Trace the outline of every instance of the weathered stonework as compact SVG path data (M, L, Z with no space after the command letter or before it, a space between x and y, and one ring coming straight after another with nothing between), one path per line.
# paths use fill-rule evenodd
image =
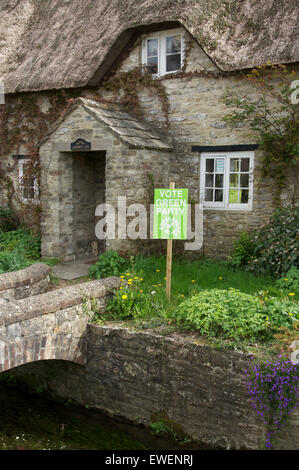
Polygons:
M189 37L187 47L185 73L165 76L160 79L169 100L168 127L161 101L153 90L136 84L140 105L149 134L157 129L163 137L163 144L172 147L172 151L145 147L143 130L143 143L137 149L138 135L134 130L132 141L125 142L120 132L119 119L107 126L99 121L85 109L77 108L67 115L63 121L41 146L40 151L42 168L41 199L43 208L42 225L43 238L42 251L44 255L61 257L67 261L79 255L90 253L92 243L97 241L94 230L97 219L94 214L95 208L101 202L116 204L117 196L126 196L128 202L148 204L154 201L148 176L152 174L154 186L167 185L173 180L177 187L188 187L190 200L199 202L200 186L200 170L201 154L192 151L192 145L210 146L240 144L256 144L256 138L252 130L242 124L232 130L226 125L222 117L229 111L220 99L227 88L238 90L239 94L257 96L255 91L239 72L223 73L196 41ZM256 151L254 158L253 201L252 210L204 210L204 235L203 254L207 256L224 257L228 255L235 240L243 230L251 231L265 223L274 209L273 200L274 191L273 180L262 176L262 151ZM119 239L107 241L106 248L127 249L134 251L157 251L158 243ZM142 42L139 37L128 55L118 67L115 73L131 71L141 65L141 52ZM298 190L296 171L288 173L286 188L282 192L282 205L298 205ZM92 152L71 152L69 145L79 137L92 142ZM123 96L123 89L117 94L100 86L98 92L105 99L119 102ZM46 107L52 92L39 94L41 106ZM80 92L83 97L96 92L83 87ZM183 242L175 242L175 249L183 252ZM13 168L10 174L17 183L17 168ZM11 163L11 155L3 159L3 165ZM14 151L25 154L25 149L21 148ZM103 241L99 247L100 251L105 248ZM7 99L14 101L13 95ZM295 63L294 69L299 70Z
M86 364L86 333L87 323L91 312L90 305L91 298L96 298L99 308L104 308L107 298L111 295L112 291L120 285L120 279L111 277L101 280L93 281L18 300L4 299L0 303L0 373L26 363L49 359L57 359Z
M49 388L59 395L73 399L80 403L103 411L113 417L120 417L147 425L165 416L176 424L182 432L206 444L219 448L239 448L258 449L264 435L264 430L255 413L245 392L244 379L244 372L248 359L246 355L230 351L223 352L185 340L181 337L165 337L152 333L135 332L124 328L88 325L88 347L86 368L79 368L67 363L55 362L45 362L14 370L18 376L31 376L39 384Z
M51 270L49 266L41 263L36 263L22 270L1 274L0 275L0 303L2 299L22 299L26 297L32 296L46 292L48 289L50 279L49 275Z
M79 106L68 115L69 128L62 124L41 144L40 155L42 171L41 176L42 230L42 256L58 256L65 260L72 259L81 254L90 254L93 242L98 240L95 235L95 226L98 220L95 214L96 207L104 202L117 208L118 196L127 197L127 204L140 203L147 206L151 203L149 173L164 182L168 180L170 147L156 139L152 139L151 134L142 130L142 125L136 121L136 128L132 133L128 127L118 127L123 124L113 118L103 116L112 128L100 122L83 108ZM91 151L71 151L70 144L79 138L87 139L91 144ZM123 248L124 240L108 240L107 246L111 248ZM135 244L127 241L124 246L132 249ZM115 128L120 135L115 135ZM98 109L93 107L95 113Z

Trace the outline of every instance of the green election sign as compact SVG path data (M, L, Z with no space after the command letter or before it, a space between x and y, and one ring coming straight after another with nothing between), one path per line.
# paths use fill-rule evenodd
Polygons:
M153 238L158 239L187 239L187 228L188 206L188 189L155 189L154 200L154 215Z

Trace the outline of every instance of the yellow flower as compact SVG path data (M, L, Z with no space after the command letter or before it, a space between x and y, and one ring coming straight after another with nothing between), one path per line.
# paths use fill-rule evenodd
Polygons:
M181 297L184 297L184 294L181 294Z
M291 313L289 313L289 316L293 316L293 314Z
M287 295L292 296L296 295L294 294L296 293L290 293Z
M122 295L122 299L127 299L127 295Z
M164 277L164 280L167 280L167 277Z
M156 272L160 272L160 270L158 269L156 269Z
M123 281L124 283L124 279L120 279L122 283Z
M119 277L122 279L125 277L123 275Z
M126 273L127 276L131 275L129 274L131 273Z
M192 283L195 283L195 280L192 280Z
M137 275L136 277L135 275L134 279L138 279Z
M141 293L143 293L143 290L140 290Z
M140 278L140 281L143 281L143 278Z
M222 278L223 277L219 276L219 280L222 280Z
M131 283L132 281L132 279L128 279L128 283Z
M288 281L288 278L285 278L284 281Z
M120 289L120 290L124 288L122 286L118 288Z

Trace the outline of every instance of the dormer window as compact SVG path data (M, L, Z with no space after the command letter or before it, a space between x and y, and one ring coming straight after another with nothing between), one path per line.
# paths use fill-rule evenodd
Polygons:
M175 30L171 30L154 33L143 37L142 48L142 63L146 68L148 72L155 76L162 76L169 73L174 73L182 70L184 55L184 29L177 29Z

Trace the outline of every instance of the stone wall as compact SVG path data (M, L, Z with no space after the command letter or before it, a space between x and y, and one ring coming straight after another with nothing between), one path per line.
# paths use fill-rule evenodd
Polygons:
M80 403L104 412L113 417L119 417L138 423L149 424L162 418L169 420L181 432L216 448L257 449L264 436L264 430L249 402L243 383L244 373L248 358L244 354L230 351L222 352L179 337L164 337L151 333L136 332L123 328L88 325L88 347L86 369L60 362L44 362L27 366L12 371L26 380L30 377L38 383L53 390L59 395L73 399Z
M174 427L177 431L214 448L235 449L256 449L263 448L265 441L265 428L251 404L244 385L244 370L250 361L248 356L242 352L225 350L217 350L179 335L166 337L152 332L139 332L120 327L98 326L89 324L87 332L87 359L85 367L63 361L44 361L13 369L13 373L24 383L40 385L62 397L67 398L105 413L112 417L148 426L153 422L163 419ZM299 450L299 435L298 408L292 414L288 424L274 443L274 449Z
M104 201L116 208L118 203L118 196L126 197L127 205L134 203L149 206L153 199L149 174L164 185L168 181L169 167L169 152L147 149L131 148L123 143L111 132L83 109L79 107L71 112L66 120L48 138L40 147L41 171L42 236L42 256L57 256L69 261L80 254L91 252L91 241L97 241L95 234L95 207ZM79 138L87 139L91 144L92 152L69 152L70 144ZM136 243L129 240L107 240L107 248L136 249Z
M33 296L46 292L48 288L50 280L50 267L41 263L36 263L24 269L8 273L0 274L0 301L3 299L22 299L26 297Z
M162 80L169 102L169 124L168 131L173 140L174 150L171 156L169 180L176 182L176 187L188 187L190 198L199 202L200 182L200 154L191 151L191 145L209 146L247 144L256 143L256 138L252 130L245 126L241 125L232 130L223 120L223 116L230 111L221 101L221 97L227 88L237 90L241 96L257 97L257 93L245 79L242 73L222 74L217 67L197 43L186 33L188 51L185 58L185 76L179 77L165 76ZM274 208L273 202L274 184L272 178L263 178L261 168L262 152L256 150L254 162L253 208L249 211L221 210L204 209L204 240L203 251L206 256L225 257L230 252L233 242L243 230L251 231L267 221ZM162 109L162 105L155 95L144 88L139 87L139 101L145 117L156 128L165 128L166 121ZM139 38L127 57L116 72L128 72L141 65L141 42ZM299 192L293 174L288 174L287 187L283 190L282 199L284 205L299 203ZM101 92L106 97L112 97L110 93ZM176 242L180 252L182 243ZM298 71L298 66L293 68Z
M119 278L113 277L74 285L19 300L9 299L3 299L0 303L0 372L9 370L20 365L42 360L57 359L85 364L87 348L86 331L88 321L92 312L90 303L92 298L96 299L99 308L104 308L107 300L112 293L121 283Z

